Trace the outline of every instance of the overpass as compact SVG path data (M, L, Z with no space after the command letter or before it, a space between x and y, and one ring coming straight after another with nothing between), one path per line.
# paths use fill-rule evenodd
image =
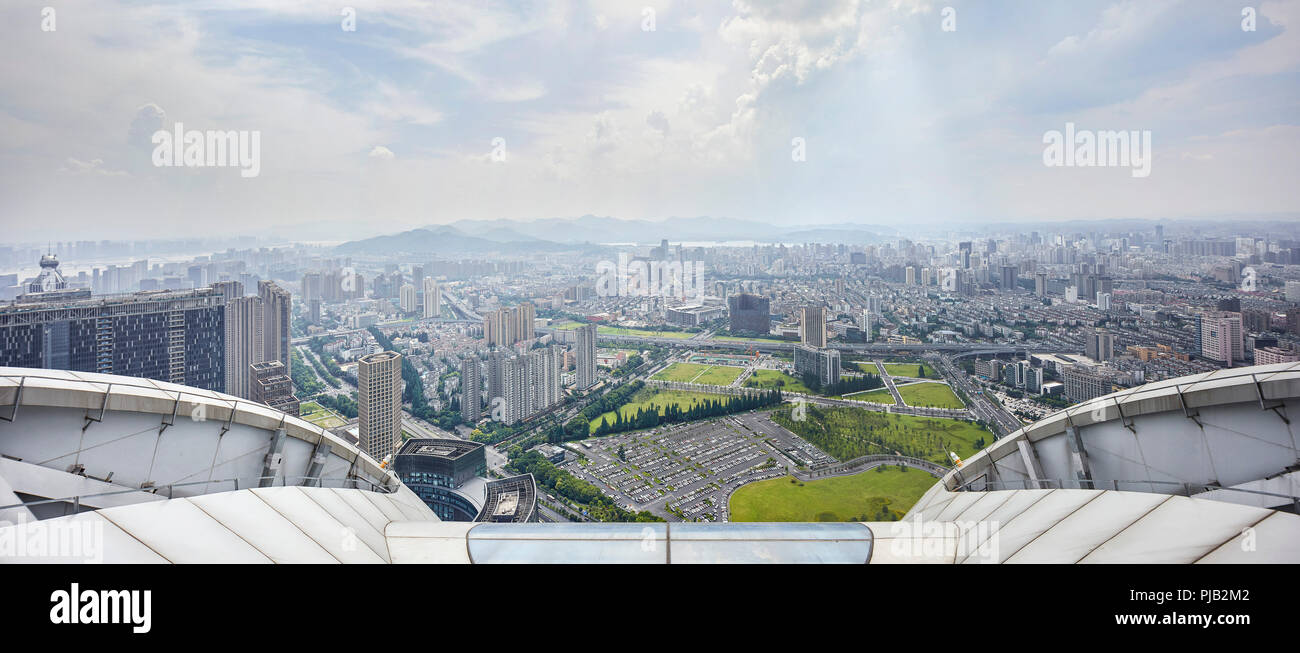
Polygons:
M881 343L831 343L829 347L840 351L857 354L901 355L932 352L951 352L966 355L1025 354L1034 352L1051 353L1061 352L1059 347L1016 345L997 345L986 343L925 343L908 345ZM731 340L674 338L615 334L597 334L600 342L650 344L678 348L692 348L707 347L745 351L751 348L760 351L793 351L798 342L780 342L769 340Z

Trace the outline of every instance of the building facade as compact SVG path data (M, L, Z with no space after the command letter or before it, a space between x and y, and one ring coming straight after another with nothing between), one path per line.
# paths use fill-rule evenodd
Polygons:
M358 409L359 445L361 449L377 460L394 453L400 440L403 395L402 358L398 352L386 351L368 355L358 359Z
M293 382L284 365L278 361L265 361L249 365L249 382L251 390L250 399L290 415L297 416L300 412L300 403L294 394Z
M575 375L578 390L584 390L595 384L597 376L597 326L593 324L588 324L577 328L576 333L575 360Z
M53 301L20 302L0 307L0 366L42 368L124 375L174 383L222 392L226 383L225 360L226 334L224 296L217 290L206 288L192 291L158 291Z
M730 323L730 330L734 333L751 333L759 335L767 335L770 331L770 301L767 297L746 293L740 293L727 298Z
M463 359L460 366L461 386L461 400L460 410L462 419L467 423L473 424L479 421L482 417L481 389L482 383L479 358L472 355Z
M802 344L816 348L822 348L826 346L826 332L824 308L820 306L808 306L801 309L800 335Z

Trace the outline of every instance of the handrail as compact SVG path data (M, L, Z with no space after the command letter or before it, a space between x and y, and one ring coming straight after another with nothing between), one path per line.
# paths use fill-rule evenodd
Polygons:
M173 488L225 483L234 483L234 489L239 490L241 480L250 480L254 482L245 487L252 488L259 487L258 482L268 479L280 480L283 486L287 486L290 480L315 481L319 483L336 481L351 482L354 487L360 483L364 483L370 486L369 490L390 494L397 491L361 477L351 477L265 476L248 479L231 478L207 481L197 481L169 484L147 488L136 488L90 494L82 494L59 498L45 499L30 502L0 506L0 510L4 510L51 503L72 502L79 506L83 499L126 494L141 493L157 495L159 490L166 488L168 498L173 498Z
M959 486L955 491L965 491L970 492L989 491L991 486L1006 486L1017 485L1021 487L1006 487L1003 489L1070 489L1065 486L1070 483L1079 486L1087 485L1091 487L1078 487L1073 489L1107 489L1099 486L1099 482L1089 479L1020 479L1013 481L1001 481L973 480ZM1119 491L1120 484L1135 485L1172 485L1180 487L1186 492L1185 496L1193 496L1191 492L1192 488L1198 488L1204 492L1215 491L1232 491L1287 499L1300 506L1300 497L1284 494L1263 491L1190 482L1151 480L1115 480L1100 483L1111 485L1113 490ZM1030 487L1030 484L1056 484L1059 488L1041 487ZM977 484L985 486L979 490L972 489L971 486Z

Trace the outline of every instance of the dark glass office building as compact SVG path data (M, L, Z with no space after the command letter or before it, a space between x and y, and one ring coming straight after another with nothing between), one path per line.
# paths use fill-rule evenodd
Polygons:
M465 440L451 439L412 439L405 442L394 458L393 469L403 483L420 497L441 519L451 521L473 521L482 509L457 489L486 475L485 445Z
M744 332L759 335L767 335L770 331L770 300L766 297L745 293L741 293L728 297L728 303L730 323L730 329L732 333Z
M66 300L43 298L38 301L22 301L0 306L0 366L56 369L114 374L157 380L217 391L225 391L224 361L225 357L224 296L209 288L190 291L159 291L85 298L69 296Z

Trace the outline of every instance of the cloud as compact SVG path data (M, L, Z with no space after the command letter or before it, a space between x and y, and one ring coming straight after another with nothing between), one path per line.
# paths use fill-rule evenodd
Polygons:
M105 167L102 159L95 159L88 161L84 161L70 157L65 160L66 165L58 169L59 174L74 175L86 175L116 177L126 175L126 171L114 170L110 170Z
M376 145L371 150L368 155L369 158L383 160L391 160L395 158L394 153L387 147L380 145Z

